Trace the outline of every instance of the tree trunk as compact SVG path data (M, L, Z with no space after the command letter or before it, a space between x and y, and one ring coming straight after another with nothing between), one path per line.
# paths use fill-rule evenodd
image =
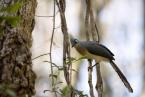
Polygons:
M31 32L32 32L34 25L34 17L36 4L36 0L1 0L0 2L0 6L6 7L4 6L9 6L16 3L16 2L21 1L22 3L22 7L18 9L19 10L12 15L14 16L20 16L21 18L20 23L15 27L14 27L5 21L3 23L3 32L0 36L0 97L10 97L14 95L14 94L20 97L26 97L26 95L30 97L35 93L35 88L34 90L36 76L34 72L32 71L31 52L30 50L32 42ZM11 15L10 13L6 14L3 15ZM0 26L2 25L1 23Z

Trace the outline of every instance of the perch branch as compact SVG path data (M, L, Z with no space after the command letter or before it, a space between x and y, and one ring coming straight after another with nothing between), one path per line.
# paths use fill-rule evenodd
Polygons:
M98 97L102 97L103 91L103 83L100 69L100 64L96 63L96 67L97 75L97 80L96 89L98 92Z
M92 60L88 60L89 64L88 71L88 82L90 89L90 95L91 97L95 97L94 94L92 81L92 73L93 69L92 64Z
M73 94L74 96L73 90L71 84L72 67L72 65L70 53L70 48L69 35L67 29L67 25L66 21L65 14L66 1L64 0L59 0L59 3L58 0L55 0L58 7L60 13L61 25L61 29L63 33L63 37L64 35L63 40L63 63L64 73L65 79L69 88L69 90L68 97L74 97ZM70 62L66 62L66 61L68 57L68 61Z
M88 0L89 3L87 4L90 4L90 22L92 23L91 26L92 37L94 41L97 41L96 37L98 34L98 44L99 42L99 34L98 29L96 25L93 13L92 4L92 0ZM97 64L96 67L97 78L97 82L96 89L98 93L98 97L102 97L103 89L103 85L101 73L100 68L100 64ZM96 36L95 29L96 28L97 35Z
M92 0L86 0L87 9L86 10L86 17L85 22L86 30L86 34L87 40L91 40L88 38L90 38L88 34L89 34L88 31L89 31L89 27L90 27L90 31L92 35L92 38L93 40L98 42L99 44L99 32L97 26L95 22L95 20L92 7ZM102 97L103 89L103 85L100 69L100 64L96 65L97 80L97 82L96 89L98 93L98 97ZM93 85L92 83L91 85L92 74L92 70L89 70L88 74L89 72L89 77L88 81L89 79L90 93L91 97L95 96L93 94L93 87L92 89ZM92 64L91 63L88 65L92 67ZM95 30L96 28L96 32L95 34Z
M90 23L89 17L90 15L90 4L89 0L86 0L86 13L85 22L85 26L86 30L85 28L86 32L85 31L86 35L86 38L89 42L90 38L89 29L90 25L89 27ZM90 95L91 97L95 97L94 94L92 80L92 60L90 60L88 59L89 66L88 67L88 82L90 89Z

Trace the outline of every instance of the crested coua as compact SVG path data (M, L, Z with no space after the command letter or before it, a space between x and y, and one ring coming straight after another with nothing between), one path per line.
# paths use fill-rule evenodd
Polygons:
M129 92L133 92L133 90L131 86L124 75L118 67L114 62L113 60L115 60L114 58L114 54L106 47L104 45L97 43L99 42L93 41L80 41L76 39L72 38L71 37L71 41L70 39L73 48L74 46L75 48L84 58L89 59L93 59L95 60L97 64L101 62L102 61L104 61L109 62L117 73L124 84L129 91Z

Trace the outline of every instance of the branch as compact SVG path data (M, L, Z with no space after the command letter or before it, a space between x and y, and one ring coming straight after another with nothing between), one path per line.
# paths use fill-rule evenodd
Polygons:
M95 28L97 33L98 41L97 40L98 44L100 41L99 32L97 24L95 22Z
M51 71L51 75L53 75L53 65L52 62L53 64L52 59L52 45L54 36L55 28L55 10L56 12L55 7L55 2L54 0L54 4L53 15L53 27L51 39L50 48L50 59ZM55 78L51 77L52 84L51 84L53 88L54 89L55 89L54 80L54 79ZM55 95L55 97L57 97L57 92L56 94L55 90L53 90Z
M64 35L63 40L63 63L64 73L65 79L69 88L70 93L69 91L68 96L69 97L74 97L73 94L73 90L71 84L72 67L72 65L70 53L70 48L69 35L67 29L67 25L65 15L65 10L66 4L65 0L59 0L59 3L58 0L55 0L58 7L60 13L61 23L61 29L63 33L63 37ZM67 57L69 62L67 64L66 58L67 60Z
M93 40L95 40L96 41L99 43L99 33L96 23L95 24L94 20L95 22L92 8L92 4L91 0L89 0L90 4L89 2L90 6L90 22L92 23L91 28L92 36ZM102 97L103 89L103 83L100 69L100 64L96 63L96 67L97 79L96 89L98 93L98 97ZM96 35L97 33L98 38L98 42L96 38ZM96 27L96 32L97 32L96 34L94 30Z
M87 6L86 10L85 23L85 28L86 32L85 30L86 35L86 39L89 41L90 40L89 29L89 11L90 13L89 8L88 0L86 0L86 6Z
M91 23L89 19L90 13L90 0L86 0L86 7L87 5L86 12L85 22L86 34L86 39L89 41L90 40L89 29L90 26L89 26ZM95 97L94 94L92 80L92 60L90 60L88 59L89 64L88 69L88 82L90 89L90 95L91 97ZM91 33L92 33L92 32L91 31Z
M102 97L103 91L103 83L100 69L100 64L96 63L96 66L97 78L96 90L98 91L98 97Z
M86 31L86 36L87 40L90 40L89 37L90 39L88 31L89 27L88 25L89 23L91 28L90 31L92 35L93 40L98 42L99 43L99 32L96 24L95 22L92 6L92 0L86 0L87 9L86 10L86 17L85 21ZM97 80L97 82L96 89L98 93L98 97L102 97L103 89L103 85L100 69L100 64L96 65ZM93 89L92 78L92 64L88 59L89 63L89 67L91 67L91 68L88 73L88 81L90 88L90 93L91 97L94 97ZM95 34L95 30L96 28L96 32ZM95 37L98 36L97 38ZM89 17L90 15L90 19ZM98 41L97 40L98 38Z
M45 53L47 54L43 54L38 56L34 58L31 59L34 60L40 57L51 54L49 53Z
M92 60L88 60L89 64L88 71L88 82L90 89L90 95L91 97L95 97L94 94L92 81L92 73L93 69L92 64Z

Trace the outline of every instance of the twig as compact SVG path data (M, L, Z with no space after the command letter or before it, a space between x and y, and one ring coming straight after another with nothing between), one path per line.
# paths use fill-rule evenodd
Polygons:
M73 63L74 63L80 60L85 59L85 57L81 57L79 58L74 60Z
M59 69L60 69L60 66L56 65L56 64L49 61L44 61L42 62L52 63L50 64L55 65L51 67L55 67Z
M40 57L51 54L49 53L45 53L47 54L43 54L38 56L34 58L31 59L34 60Z
M50 59L51 71L51 75L53 75L53 71L52 58L52 45L54 36L55 28L55 0L54 2L54 7L53 11L54 9L53 16L53 27L51 39L50 48ZM52 84L51 84L53 88L54 89L55 89L54 80L53 76L52 78L51 76L52 80L51 78L52 82ZM55 95L55 97L57 97L57 92L56 94L55 90L53 90Z
M97 42L99 43L100 42L99 31L96 23L95 22L95 26L97 34L98 39Z
M49 92L53 92L51 93L55 92L61 95L62 93L57 92L59 91L51 90L45 90L43 91L44 93Z

